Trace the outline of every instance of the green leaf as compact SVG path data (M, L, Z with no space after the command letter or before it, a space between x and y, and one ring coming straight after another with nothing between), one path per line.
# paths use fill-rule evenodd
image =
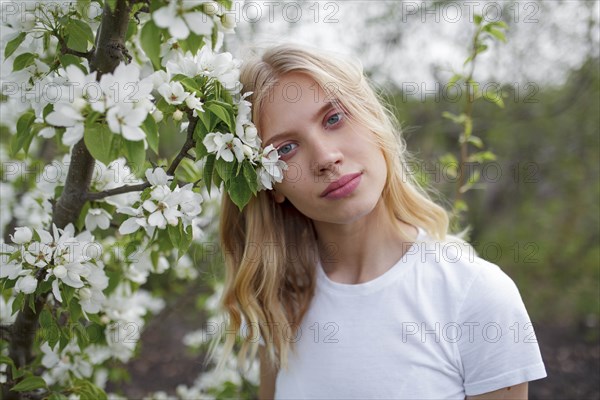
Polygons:
M203 143L201 139L196 139L196 145L195 149L196 155L196 161L205 157L209 154L208 151ZM197 124L200 125L202 124Z
M146 153L143 141L131 141L126 139L122 139L121 142L124 146L123 147L123 154L128 161L132 170L137 171L142 170L143 168L146 157Z
M11 313L15 314L22 309L24 302L25 298L25 294L23 293L19 293L15 298L15 300L13 301Z
M17 127L17 133L13 138L11 144L11 152L13 156L21 149L27 145L27 148L36 132L30 128L35 118L35 114L30 111L25 113L18 119L16 129Z
M94 158L107 165L119 156L121 144L121 136L111 132L107 125L95 124L86 128L84 134L84 139L86 146Z
M26 378L11 388L10 390L20 392L26 391L30 391L41 388L46 388L47 386L45 381L41 377L37 376L31 376Z
M483 162L496 160L496 155L489 151L481 151L483 152L479 152L471 154L469 156L467 159L468 162L476 162L483 163Z
M94 43L94 35L92 31L90 26L86 23L82 21L74 19L70 19L65 28L67 36L67 44L68 48L76 51L85 52L88 50L88 43Z
M204 112L202 113L198 113L199 122L201 122L205 129L197 126L196 129L198 129L198 135L199 133L198 139L202 140L207 133L213 132L214 128L218 122L218 119L211 113Z
M191 52L192 54L196 54L203 43L203 36L194 34L195 33L191 32L190 33L188 37L185 41L185 42L187 46L187 50Z
M0 364L6 364L11 366L15 365L14 364L13 360L9 357L4 355L0 355Z
M483 20L483 19L482 15L476 14L474 16L474 21L476 25L480 25Z
M491 25L496 26L502 29L508 29L509 27L507 23L503 21L495 21L491 23Z
M461 125L466 121L466 116L463 112L459 115L457 115L446 111L442 113L442 117L446 118L456 123Z
M77 340L77 342L80 348L86 348L90 341L86 330L82 324L77 323L73 325L75 333Z
M87 380L81 379L73 379L73 386L69 390L69 391L79 396L82 400L106 400L107 396L105 392L100 388Z
M135 33L137 33L138 27L138 23L133 19L129 21L128 28L126 34L125 40L126 42L131 40L131 37L134 36Z
M456 200L454 203L454 210L458 212L465 211L469 210L468 209L468 207L467 203L462 200Z
M467 141L472 144L476 147L481 149L482 147L483 149L483 142L479 137L475 136L470 136Z
M458 162L455 156L451 153L447 153L440 157L439 160L442 165L444 172L451 178L456 178L458 174Z
M90 208L90 203L86 202L83 207L79 214L78 218L75 224L78 231L81 231L85 225L85 219Z
M481 44L476 47L476 54L479 54L485 52L488 48L488 46L484 44Z
M142 48L151 61L153 65L155 70L160 69L160 53L161 37L161 33L160 29L156 26L152 20L149 20L143 27L140 36L140 40Z
M490 34L499 40L505 43L506 43L506 38L504 33L499 30L492 28L489 31Z
M65 68L69 65L74 65L76 66L86 74L88 73L84 66L81 63L81 58L71 54L63 54L65 55L60 55L59 58L61 65Z
M450 79L448 82L447 86L450 88L457 84L458 80L459 82L461 78L462 80L462 75L460 74L454 74Z
M71 301L69 305L70 319L72 322L77 323L82 314L82 309L80 304L79 301Z
M150 148L154 153L158 155L159 145L158 127L153 117L149 114L146 119L143 123L141 127L146 134L146 139Z
M52 317L50 313L47 309L43 309L39 317L40 325L43 329L48 329L52 323Z
M216 155L212 154L206 157L206 159L203 170L203 180L209 196L210 196L210 193L212 185L212 180L215 163Z
M241 212L244 206L248 203L252 195L252 192L249 187L245 177L243 175L239 175L231 178L230 186L228 191L232 200L238 207Z
M183 223L180 221L178 225L173 227L169 225L169 235L173 244L178 250L178 260L187 252L192 242L193 234L192 227L188 225L187 229L183 229ZM178 239L177 243L173 243L173 237L171 231L172 227L174 232L176 229L179 233L174 234Z
M33 64L36 57L34 54L30 53L23 53L16 57L13 62L13 71L18 71L23 69Z
M496 91L491 92L491 93L487 90L486 90L482 92L482 95L485 99L490 101L494 103L500 107L500 108L504 108L505 105L500 92Z
M9 57L14 53L24 40L26 36L27 32L21 32L19 35L7 43L4 55L5 59Z
M218 41L218 29L217 24L214 24L211 35L211 45L212 49L215 49Z
M233 108L228 103L220 102L212 101L207 103L204 108L209 110L213 113L221 120L226 123L231 133L235 133L235 120L233 114Z
M244 159L243 163L243 174L249 186L249 187L253 194L256 194L258 190L258 177L256 171L250 163L250 162Z
M182 239L182 233L180 229L179 228L180 222L179 224L175 226L168 224L167 227L168 234L171 241L172 245L174 248L178 248Z
M178 81L183 85L185 89L186 89L191 92L202 92L202 88L198 82L194 79L189 77L185 77Z
M61 289L61 294L63 301L64 306L68 306L73 298L75 293L75 288L72 287L67 285L63 285Z
M228 162L220 158L215 161L215 168L218 175L223 181L227 184L231 178L234 170L234 162Z

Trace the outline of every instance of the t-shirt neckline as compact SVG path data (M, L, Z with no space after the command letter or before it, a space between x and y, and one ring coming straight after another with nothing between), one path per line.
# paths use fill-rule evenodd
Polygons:
M425 240L426 233L422 228L418 227L418 236L399 260L389 269L379 276L369 281L356 284L351 284L336 282L330 279L326 274L323 268L319 256L317 259L317 285L324 289L347 294L360 295L370 293L380 289L390 284L398 278L414 264L418 258L418 254L419 242Z

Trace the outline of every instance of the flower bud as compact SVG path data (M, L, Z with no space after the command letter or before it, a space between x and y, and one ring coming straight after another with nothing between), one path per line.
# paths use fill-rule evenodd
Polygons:
M174 121L178 121L182 120L183 116L183 112L180 110L176 110L173 114L173 119Z
M253 149L249 146L245 144L243 144L243 152L247 159L252 160L253 154Z
M32 240L32 232L30 228L26 227L16 227L14 235L10 235L12 241L16 244L23 244L28 242Z
M152 116L157 123L161 122L162 121L164 116L161 110L157 109L156 109L152 112Z
M92 293L90 289L85 287L84 287L80 289L79 290L79 296L81 300L88 300L92 297Z
M218 3L215 1L208 1L202 5L202 11L206 14L210 16L214 16L218 13L219 7Z
M14 288L16 292L21 292L27 294L33 293L37 287L37 279L31 275L26 275L19 278L16 283Z
M221 22L224 28L230 30L235 28L236 24L235 15L231 13L226 13L221 16Z
M257 130L255 126L253 125L247 125L245 128L244 132L247 140L253 140L256 138L257 134Z

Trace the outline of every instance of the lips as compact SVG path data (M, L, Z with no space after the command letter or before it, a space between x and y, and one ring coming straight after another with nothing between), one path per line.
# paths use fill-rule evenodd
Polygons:
M360 172L358 173L348 174L341 177L336 181L332 183L322 192L320 196L323 197L327 196L330 193L338 189L343 187L355 179L361 176L363 174Z

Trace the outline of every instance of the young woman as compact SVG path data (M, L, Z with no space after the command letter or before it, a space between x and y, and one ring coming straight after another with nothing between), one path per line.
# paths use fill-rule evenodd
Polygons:
M261 58L249 61L242 67L241 80L245 92L252 92L253 119L265 147L271 143L288 166L283 181L274 185L274 190L260 192L241 213L225 194L222 205L220 238L226 261L226 282L222 301L229 318L228 332L245 332L239 356L240 363L254 358L260 346L261 373L260 398L336 399L360 399L527 398L527 382L547 376L526 309L512 280L496 266L476 256L471 247L448 234L448 215L413 181L407 170L405 149L391 113L384 108L363 75L362 67L351 59L293 45L283 45L268 49ZM226 337L226 353L233 350L235 337Z

